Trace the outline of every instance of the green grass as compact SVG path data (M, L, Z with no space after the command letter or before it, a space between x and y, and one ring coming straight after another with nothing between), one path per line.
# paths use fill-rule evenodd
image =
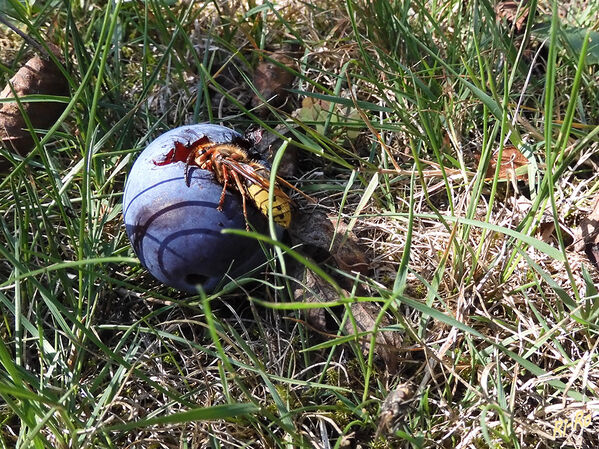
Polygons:
M588 214L599 186L596 170L599 127L599 98L596 86L596 47L579 37L594 26L599 7L569 8L567 18L558 16L555 5L539 4L539 13L529 19L523 36L509 31L489 2L362 1L232 5L228 2L49 2L34 3L0 2L18 27L39 41L49 40L62 48L71 93L65 111L54 126L37 134L36 148L24 158L0 150L15 166L0 179L0 448L315 447L323 448L470 447L548 447L597 443L597 431L592 425L554 440L555 424L591 410L597 395L598 274L580 247L579 223ZM221 123L243 132L252 122L285 135L298 152L296 184L319 201L316 209L340 220L335 239L357 241L369 262L368 275L354 273L332 262L316 263L300 245L254 235L274 248L267 275L237 281L212 294L189 296L160 285L148 275L131 250L120 214L125 177L136 156L155 136L179 125L206 121ZM266 50L291 47L297 56L290 110L267 106L268 114L247 106L254 91L251 72ZM514 184L487 170L493 154L512 144L529 159L528 180ZM6 81L25 62L31 49L9 30L2 30L0 66ZM413 393L389 412L382 406L390 392L407 384ZM332 328L316 329L306 316L320 311ZM298 199L301 214L315 209ZM563 33L566 23L581 29Z

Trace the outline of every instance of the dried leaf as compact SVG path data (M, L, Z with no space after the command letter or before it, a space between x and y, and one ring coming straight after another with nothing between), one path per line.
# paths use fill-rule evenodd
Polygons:
M50 60L35 55L25 63L9 81L8 85L0 93L0 98L6 98L23 97L27 95L35 94L65 96L69 93L68 83L59 68ZM3 146L23 156L33 147L33 141L17 102L0 103L0 140ZM57 102L22 102L21 106L31 122L33 127L37 129L44 129L50 127L64 110L65 104ZM58 47L50 46L51 50L58 55L59 51ZM8 165L6 161L2 158L0 165Z
M522 31L526 23L529 12L529 8L524 0L520 6L521 2L511 1L502 1L496 4L495 9L496 16L498 21L504 20L518 32Z
M584 243L584 250L591 263L599 270L599 196L597 196L593 205L593 209L586 217L581 220L580 225L581 236Z
M377 329L374 352L383 359L389 373L394 374L398 368L398 355L399 349L403 340L402 334L394 331L379 331L376 324L380 311L380 307L378 303L363 302L359 302L351 305L351 311L355 321L348 320L345 326L345 330L348 335L356 333L369 333ZM369 336L361 340L361 347L366 355L370 350L370 346L371 340ZM392 324L386 315L378 325L378 328Z
M324 133L324 123L328 115L328 110L331 105L327 101L310 97L303 97L301 108L295 111L295 116L302 122L310 124L314 122L314 127L319 134Z
M294 278L302 280L301 286L295 289L294 294L295 301L311 303L314 302L327 302L339 300L339 296L336 290L329 284L310 270L305 268L304 266L298 265ZM322 308L315 308L306 310L306 319L309 325L319 332L332 335L335 332L333 319L328 320L329 316L326 310Z
M398 368L397 355L402 342L402 336L398 332L390 331L380 331L379 328L392 324L386 315L377 326L377 319L381 309L378 303L360 302L351 305L352 320L347 320L344 330L347 335L366 334L360 337L360 345L366 355L370 350L371 340L370 333L377 329L374 348L375 354L383 360L389 373L394 374ZM294 294L295 301L312 303L319 302L333 302L339 299L339 293L322 279L310 270L300 265L294 276L302 281L301 286L295 289ZM306 321L315 330L329 338L336 338L337 329L335 319L324 308L315 308L306 310ZM338 314L338 320L345 309L341 306L335 311L330 311ZM349 293L344 291L345 295Z
M304 252L320 263L335 261L340 268L345 270L367 274L370 269L367 257L356 242L355 236L351 233L344 238L346 227L340 224L336 227L334 221L321 212L316 211L309 214L298 215L292 222L289 232L295 244L301 244Z
M252 107L259 107L263 102L261 97L268 101L268 103L275 107L280 107L285 104L288 98L288 89L291 85L295 77L291 70L295 67L295 61L284 53L280 52L276 52L270 55L270 60L262 62L256 67L253 78L253 83L260 95L253 94L251 103ZM268 112L264 107L261 111Z
M341 111L341 115L345 121L349 124L355 123L356 124L363 124L362 119L357 109L348 107ZM347 136L351 141L355 141L361 134L361 129L349 128L346 131Z
M366 274L369 269L368 260L351 233L344 239L345 226L335 226L335 222L321 212L315 212L297 217L293 222L289 231L294 244L301 244L300 250L319 263L332 263L345 270ZM339 293L316 274L301 265L294 277L302 280L302 286L295 290L295 300L305 302L326 302L339 300ZM377 324L377 319L381 309L378 303L360 302L351 305L351 312L354 319L347 322L344 331L349 335L360 333L368 334L379 327L391 324L386 316ZM389 372L395 372L397 368L397 357L398 349L401 344L401 336L398 332L377 331L374 351L385 363ZM325 309L310 309L306 316L307 322L318 331L327 334L333 334L337 331L335 322ZM368 335L359 341L365 353L370 350L371 337ZM340 307L339 314L345 309ZM338 281L343 284L344 279Z
M331 110L331 103L323 99L312 97L304 97L300 108L293 112L293 116L302 122L313 126L316 131L323 135L325 131L324 124L328 118L330 126L337 126L345 131L347 138L351 141L356 140L361 134L361 130L365 125L359 112L356 108L348 106L342 107L336 103Z
M336 237L332 245L332 255L335 261L340 268L346 271L357 272L364 275L370 274L370 265L367 257L360 247L356 242L356 237L351 231L348 235L347 226L344 222L339 222L336 217L329 219L336 229Z
M501 157L498 179L503 180L510 180L514 179L521 180L526 180L528 176L527 173L522 173L523 170L518 170L519 168L528 166L528 159L514 146L510 145L504 147ZM492 156L486 175L489 179L494 176L498 161L497 157L498 153L497 153Z

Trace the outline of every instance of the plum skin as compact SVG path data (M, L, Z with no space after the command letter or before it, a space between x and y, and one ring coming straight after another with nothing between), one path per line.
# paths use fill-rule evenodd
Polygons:
M190 165L188 188L184 174L186 164L182 161L157 166L174 146L175 141L187 144L205 136L215 143L229 143L234 136L241 137L239 133L223 126L211 124L197 124L173 129L163 134L149 144L136 160L127 178L123 198L123 213L126 230L134 251L142 264L155 278L165 284L186 292L197 293L199 285L206 291L211 292L221 281L238 277L254 269L266 260L264 251L256 240L241 236L221 233L223 229L246 229L246 224L242 209L242 201L240 193L227 190L222 211L217 209L223 186L216 181L212 172ZM268 227L266 218L249 203L247 209L250 224L260 233L267 233Z

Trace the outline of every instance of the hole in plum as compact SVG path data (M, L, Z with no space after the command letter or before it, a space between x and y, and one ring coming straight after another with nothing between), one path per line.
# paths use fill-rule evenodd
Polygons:
M185 277L185 281L189 284L194 285L203 284L209 279L208 276L197 274L191 273L193 274L187 274Z

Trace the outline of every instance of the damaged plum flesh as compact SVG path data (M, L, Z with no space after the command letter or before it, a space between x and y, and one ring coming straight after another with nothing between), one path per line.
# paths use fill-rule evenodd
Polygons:
M202 139L215 143L228 143L243 138L240 134L226 127L210 124L199 124L176 128L158 137L143 151L135 162L127 178L123 200L123 212L126 231L135 253L145 268L157 279L167 285L186 292L197 293L200 287L209 293L218 286L252 271L265 261L264 251L256 240L243 236L220 233L224 229L246 229L246 222L243 215L242 198L238 193L227 189L221 211L218 207L223 187L211 172L187 163L190 144ZM267 233L268 226L265 217L253 207L248 207L248 221L259 233Z

